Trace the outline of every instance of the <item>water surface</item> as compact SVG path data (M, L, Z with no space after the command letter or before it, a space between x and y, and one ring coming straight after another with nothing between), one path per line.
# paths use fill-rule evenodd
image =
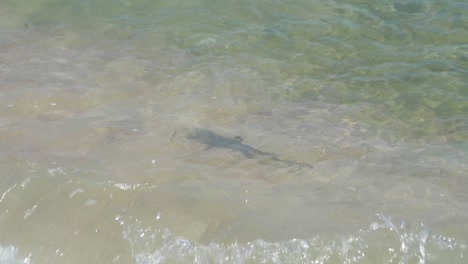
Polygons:
M0 260L9 263L462 263L466 261L468 233L468 43L468 5L460 1L320 1L281 0L235 1L132 1L25 0L0 3ZM268 155L245 155L231 147L211 147L188 136L199 129L206 129L225 139L233 139Z

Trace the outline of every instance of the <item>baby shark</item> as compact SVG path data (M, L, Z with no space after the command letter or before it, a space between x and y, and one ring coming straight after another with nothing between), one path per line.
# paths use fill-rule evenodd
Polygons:
M241 137L228 138L220 135L208 129L199 128L192 131L194 132L188 134L187 138L203 144L207 145L207 150L211 148L220 148L229 149L241 153L245 158L252 159L256 158L259 159L269 159L273 161L278 162L285 164L289 166L297 166L302 167L313 168L313 166L307 163L300 163L288 160L284 160L279 158L276 154L262 151L251 146L243 143Z

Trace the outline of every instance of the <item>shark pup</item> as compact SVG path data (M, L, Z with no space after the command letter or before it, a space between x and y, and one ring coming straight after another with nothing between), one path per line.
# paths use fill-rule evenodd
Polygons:
M307 163L300 163L292 161L282 159L278 158L276 154L265 152L243 143L241 137L227 138L215 133L208 129L197 128L193 132L188 134L187 138L198 142L207 145L207 149L214 148L223 148L228 149L239 152L245 157L251 159L255 158L260 159L269 159L273 161L278 162L285 164L289 166L295 166L313 168L313 166Z

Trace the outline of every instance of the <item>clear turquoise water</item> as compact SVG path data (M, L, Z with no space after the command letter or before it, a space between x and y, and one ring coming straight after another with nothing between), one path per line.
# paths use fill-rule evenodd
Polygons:
M261 0L253 1L135 1L9 0L0 2L0 262L17 263L466 263L468 232L468 16L468 4L461 1L414 0L332 1ZM247 158L233 149L210 148L186 136L198 128L208 129L226 138L242 137L242 143L290 162L284 163L262 157ZM308 163L314 168L290 165Z

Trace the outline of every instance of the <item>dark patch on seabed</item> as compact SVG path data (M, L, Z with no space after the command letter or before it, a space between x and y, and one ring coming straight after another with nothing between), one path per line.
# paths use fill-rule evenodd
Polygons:
M198 128L192 132L187 135L188 139L196 141L203 144L207 145L206 150L213 148L221 148L228 149L239 152L246 158L251 159L268 159L272 161L282 163L288 166L297 166L302 167L313 168L312 164L296 162L288 160L280 159L277 154L262 151L251 146L243 143L241 137L228 138L218 134L208 129Z

